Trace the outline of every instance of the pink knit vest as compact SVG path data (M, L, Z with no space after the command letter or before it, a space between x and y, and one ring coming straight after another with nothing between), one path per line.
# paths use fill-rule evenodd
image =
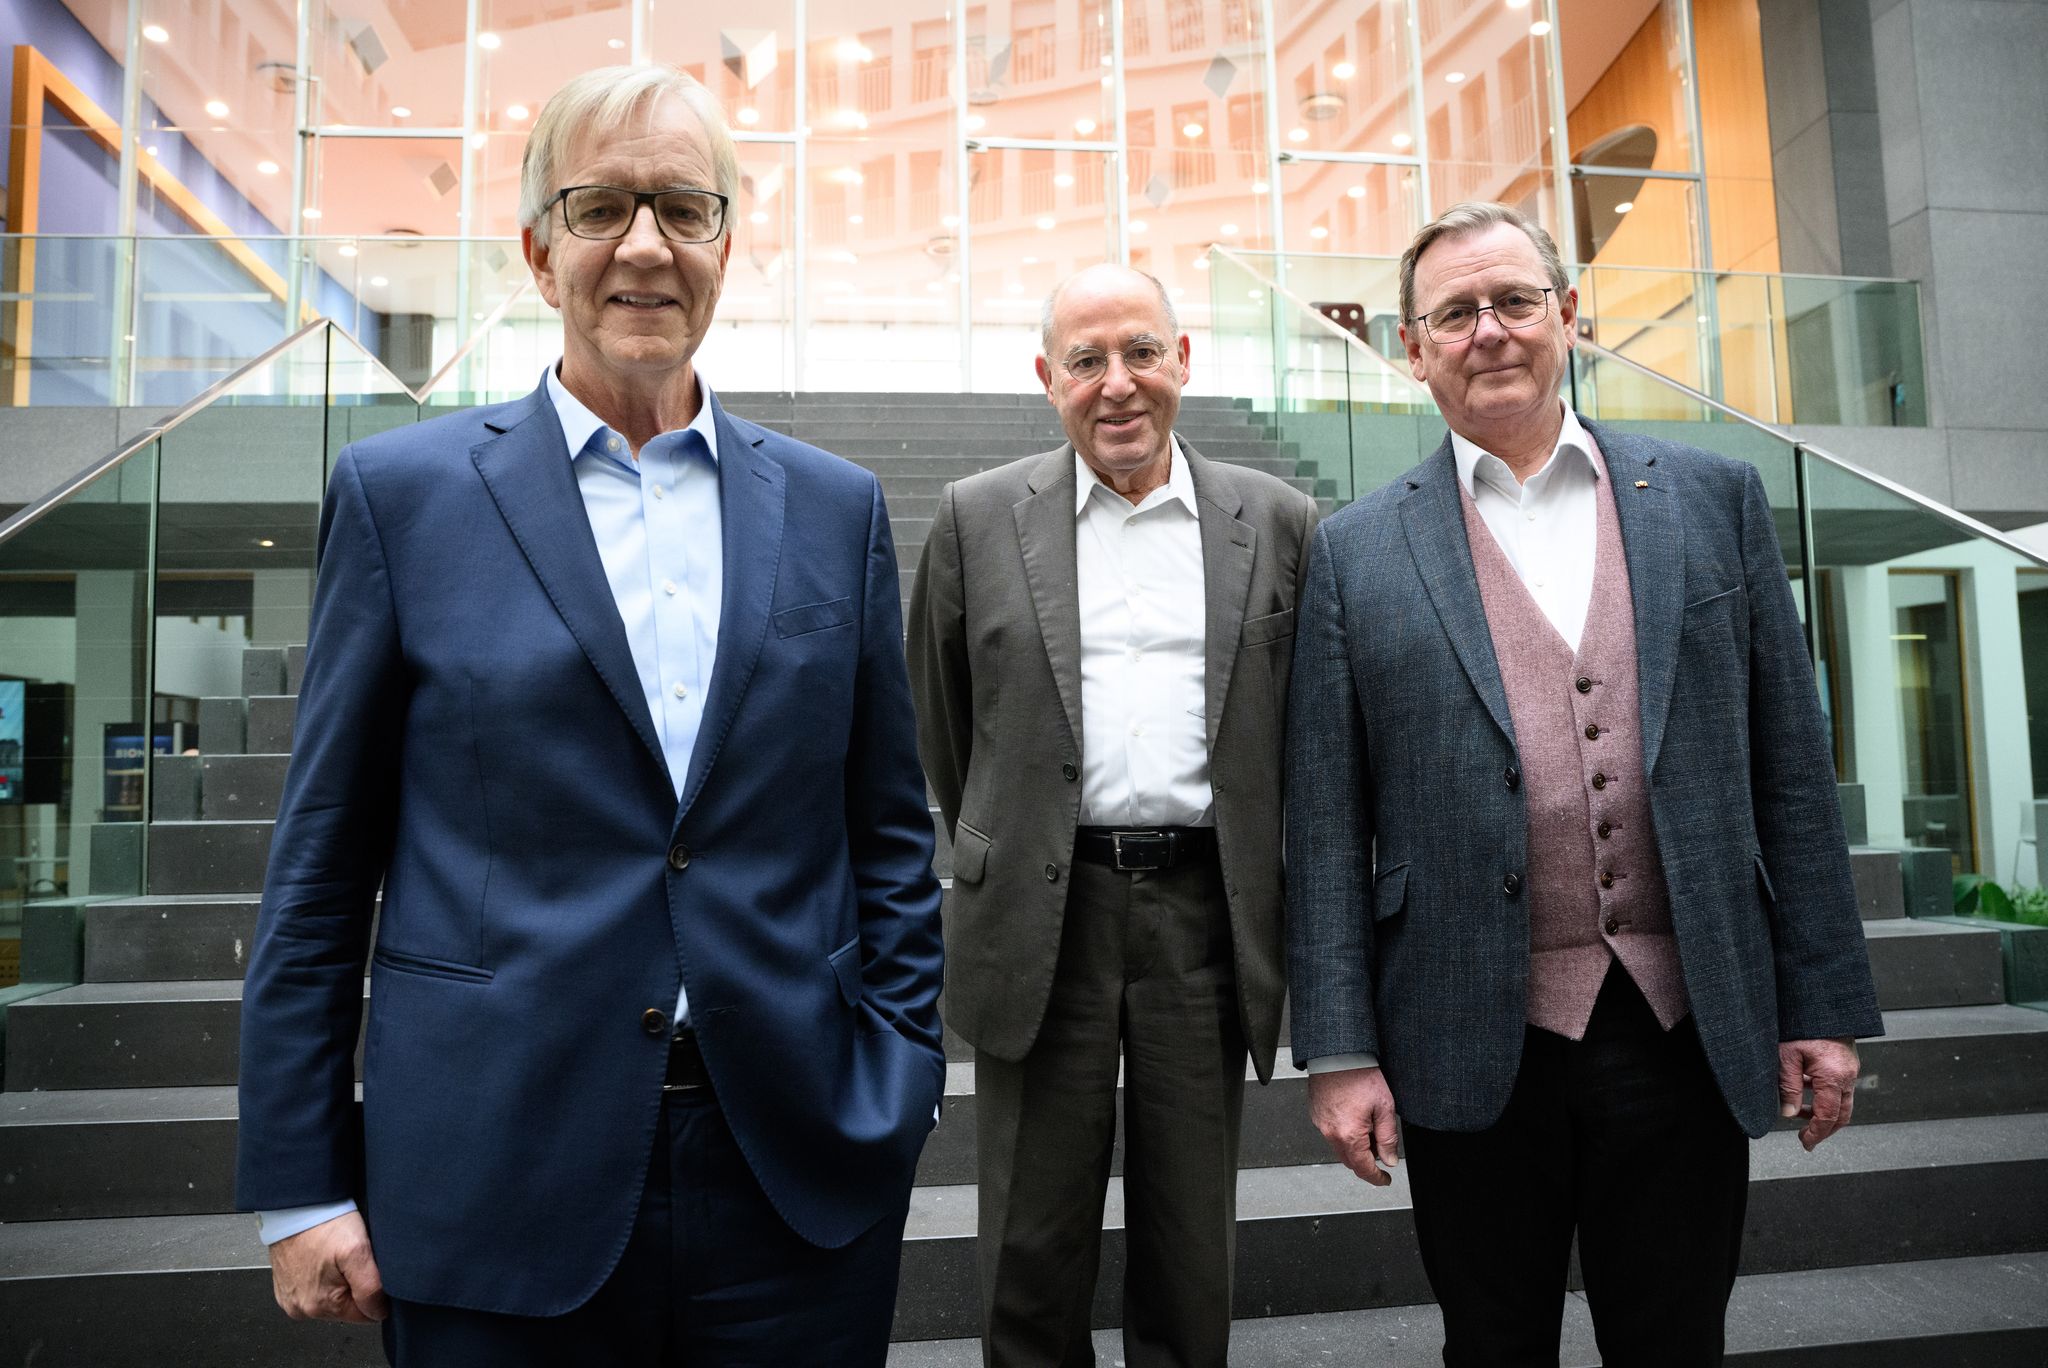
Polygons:
M1464 517L1478 583L1514 726L1526 805L1531 944L1526 1020L1533 1025L1575 1040L1582 1038L1611 960L1618 959L1668 1031L1688 1010L1643 769L1631 586L1607 467L1588 439L1596 476L1596 559L1591 601L1576 655L1553 627L1461 486Z

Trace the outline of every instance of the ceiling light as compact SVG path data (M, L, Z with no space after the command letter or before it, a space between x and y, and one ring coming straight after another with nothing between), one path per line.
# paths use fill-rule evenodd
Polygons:
M1247 291L1248 298L1255 301L1263 300L1264 296L1264 292L1256 288L1252 288Z
M1054 228L1056 222L1051 216L1043 216L1036 219L1036 226L1041 230L1050 230Z
M848 222L852 225L859 226L864 224L864 215L858 214L854 214L849 216Z
M1530 0L1505 0L1506 7L1511 10L1523 9L1528 6Z
M1444 78L1447 83L1456 84L1463 82L1466 78L1466 74L1461 71L1451 71L1446 73Z
M513 104L506 109L507 117L515 121L524 121L530 117L530 110L524 104Z
M940 281L931 281L926 284L927 291L936 293L941 291L943 287Z
M736 119L740 124L751 127L759 122L761 116L757 108L750 106L742 106L736 112Z
M1209 261L1205 258L1196 258L1192 264L1194 269L1205 271L1209 269Z
M1619 202L1613 207L1616 214L1625 214L1631 211L1634 207L1634 203L1632 200Z
M1552 24L1544 19L1531 23L1529 31L1534 36L1545 36L1551 31Z
M1348 61L1340 61L1332 67L1332 74L1336 79L1343 80L1349 79L1356 74L1356 68L1354 64Z
M874 54L855 37L847 37L840 40L836 46L836 54L842 62L861 63L872 61Z
M156 145L146 145L143 150L146 155L153 158L158 156L158 149Z
M339 249L339 255L345 258L352 258L358 256L358 248L352 244L344 244Z
M1412 146L1413 142L1412 136L1404 132L1393 134L1391 141L1392 146L1399 150L1404 150Z
M1289 131L1288 136L1290 141L1299 143L1307 140L1309 136L1308 130L1304 127L1297 126Z
M978 114L972 114L965 119L965 128L971 132L982 130L986 125L986 118Z
M321 209L308 207L302 211L302 217L308 221L319 220L323 215Z
M830 178L835 182L846 185L858 185L863 183L864 177L858 169L849 166L835 169L831 174Z
M1097 130L1098 124L1094 119L1084 117L1076 120L1074 124L1074 128L1077 135L1084 136L1091 135Z
M851 108L843 108L834 112L831 117L832 124L842 129L863 130L868 127L868 119L861 111Z
M1013 281L1006 285L1006 293L1014 295L1023 293L1023 288L1021 284Z
M1130 234L1143 234L1149 231L1149 223L1141 219L1131 220L1128 226Z
M476 41L479 48L489 51L493 51L501 48L502 40L495 32L486 31L478 33Z
M1182 132L1189 139L1197 139L1201 137L1204 131L1203 125L1195 121L1191 121L1183 126Z
M1315 240L1322 240L1327 238L1329 234L1328 229L1322 225L1314 225L1309 231L1309 236Z
M488 144L488 134L484 132L477 132L470 137L470 148L477 150L484 150Z
M411 117L412 111L409 107L401 105L394 105L390 112L394 118L403 119Z
M1038 264L1039 258L1035 256L1030 256L1026 255L1021 260L1022 264L1026 266L1032 266Z
M1362 199L1366 193L1366 189L1363 184L1351 186L1346 192L1349 198L1355 199Z
M144 38L151 42L161 44L167 42L170 36L167 30L163 26L156 24L148 24L143 27L141 31Z
M280 169L278 163L268 159L260 161L256 167L259 174L267 176L276 175Z
M947 229L956 229L959 225L960 220L957 215L953 215L949 214L942 217L941 222L943 227Z
M623 50L626 45L625 40L614 37L608 40L606 45L613 50Z
M767 212L762 210L755 210L749 216L751 222L757 225L766 224L769 220L769 216Z
M1102 78L1102 88L1105 90L1109 89L1111 77L1106 76ZM1109 65L1109 58L1106 57L1102 59L1102 64L1105 66Z
M218 99L208 100L204 107L207 114L215 118L226 118L230 112L229 106L225 102Z
M276 544L274 540L269 538L262 538L257 541L258 546L264 548L273 548Z
M1075 177L1069 173L1060 173L1054 176L1054 185L1059 188L1069 188L1075 184Z
M1220 226L1220 232L1222 236L1234 236L1238 234L1240 230L1238 225L1234 223L1225 223Z
M371 277L369 283L372 287L376 287L380 288L388 285L388 279L383 276L380 275Z
M1263 195L1269 193L1270 187L1267 181L1261 180L1253 182L1252 190L1255 195Z

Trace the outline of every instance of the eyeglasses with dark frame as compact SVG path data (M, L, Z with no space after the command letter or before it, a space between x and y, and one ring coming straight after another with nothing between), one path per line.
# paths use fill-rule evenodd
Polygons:
M652 207L657 228L667 240L687 244L715 241L722 231L729 198L722 193L690 186L651 191L604 185L582 185L563 188L546 204L545 211L561 203L565 226L571 234L591 240L612 240L625 236L643 204Z
M1517 330L1533 326L1547 316L1549 295L1560 287L1554 286L1542 287L1513 287L1489 305L1479 306L1468 303L1454 303L1405 320L1409 322L1421 322L1431 339L1440 344L1461 340L1475 333L1480 314L1491 311L1504 329Z
M1146 375L1156 372L1168 358L1169 350L1165 344L1155 341L1137 341L1114 353L1122 358L1126 370L1133 375ZM1109 353L1092 349L1080 349L1062 359L1059 364L1074 381L1085 384L1100 380L1107 375Z

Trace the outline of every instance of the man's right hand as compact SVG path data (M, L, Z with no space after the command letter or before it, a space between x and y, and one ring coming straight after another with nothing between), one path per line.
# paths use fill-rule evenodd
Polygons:
M388 1304L361 1213L352 1211L270 1245L275 1300L292 1319L329 1319L357 1323L381 1322L388 1315Z
M1366 1182L1383 1187L1393 1181L1389 1170L1398 1164L1396 1106L1380 1069L1375 1067L1311 1074L1308 1079L1310 1116L1338 1159Z

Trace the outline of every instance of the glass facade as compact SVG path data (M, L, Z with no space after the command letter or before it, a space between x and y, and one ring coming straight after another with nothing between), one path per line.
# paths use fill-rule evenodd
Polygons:
M1393 256L1426 219L1462 198L1505 199L1542 220L1576 265L1674 272L1774 272L1779 264L1756 0L1370 0L1334 5L1293 0L805 0L694 4L628 0L536 7L517 0L362 9L332 0L45 0L13 11L58 97L34 100L15 142L39 152L9 178L9 234L245 234L276 239L269 277L249 267L215 292L265 296L284 321L376 314L355 331L384 355L383 319L459 321L490 309L499 274L465 260L432 286L368 285L332 238L515 239L519 165L530 122L567 71L610 63L661 60L693 74L723 102L740 146L744 186L720 349L760 388L1028 389L1036 307L1050 283L1085 263L1121 258L1159 275L1199 342L1210 334L1209 249ZM12 300L4 318L8 356L56 349L119 373L133 330L111 318L34 340L35 316ZM1684 278L1609 292L1667 334L1697 312ZM34 294L47 284L32 249L9 246L10 294ZM1672 350L1678 379L1704 381L1690 332ZM1196 390L1229 387L1197 364Z

